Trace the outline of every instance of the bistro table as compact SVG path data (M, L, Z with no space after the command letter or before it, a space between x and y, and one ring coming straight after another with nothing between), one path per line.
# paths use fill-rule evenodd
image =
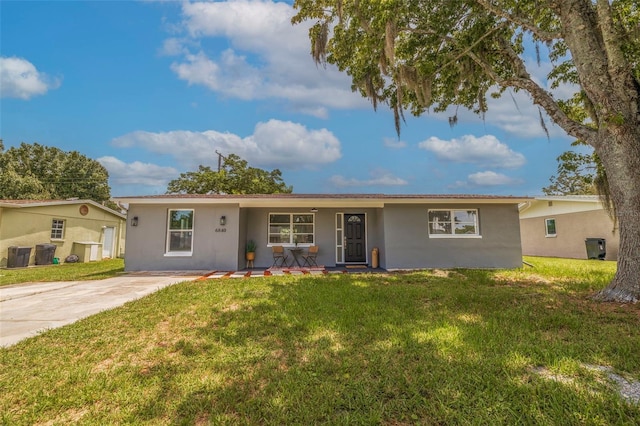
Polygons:
M298 267L302 267L302 266L299 260L299 256L303 253L303 249L299 247L291 247L287 249L291 252L293 259L290 266L293 266L293 263L297 264Z

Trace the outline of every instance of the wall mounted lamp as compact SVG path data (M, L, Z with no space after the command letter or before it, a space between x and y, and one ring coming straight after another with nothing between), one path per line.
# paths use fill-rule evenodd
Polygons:
M138 226L139 219L138 216L134 216L131 220L131 226L136 227L134 226Z
M225 226L226 224L226 216L224 215L222 215L219 222L221 226Z
M314 207L313 209L312 207L310 211L313 213L317 213L318 211L318 209Z

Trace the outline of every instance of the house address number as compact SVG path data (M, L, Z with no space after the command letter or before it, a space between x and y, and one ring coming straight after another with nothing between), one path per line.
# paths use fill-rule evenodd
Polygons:
M217 228L216 227L215 232L226 232L226 228Z

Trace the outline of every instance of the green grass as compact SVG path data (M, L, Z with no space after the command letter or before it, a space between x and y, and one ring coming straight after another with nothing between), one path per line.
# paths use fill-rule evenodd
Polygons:
M635 424L640 418L640 406L624 402L604 376L587 365L606 365L630 379L640 379L639 305L600 304L589 299L615 272L615 263L527 258L535 267L512 271L461 270L381 274L351 274L215 280L181 283L134 302L0 350L0 424L161 424L298 425L325 424L447 425L488 424L592 425Z
M69 263L13 269L0 269L0 286L28 282L91 280L102 279L112 277L124 271L124 259L112 259L94 262L82 263Z

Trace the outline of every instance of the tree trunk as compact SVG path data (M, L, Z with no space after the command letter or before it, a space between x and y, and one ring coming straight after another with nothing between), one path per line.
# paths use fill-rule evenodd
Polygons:
M595 296L598 301L635 302L640 301L640 130L634 125L609 126L599 131L599 139L596 143L596 152L602 161L605 168L610 189L611 197L615 207L619 229L620 243L616 274L612 282Z
M611 283L596 295L596 299L604 301L635 302L640 301L640 87L633 73L633 65L624 58L621 42L622 38L613 20L610 2L603 0L595 2L584 0L559 0L548 3L554 5L562 24L562 32L574 62L582 90L587 99L586 108L597 130L583 138L594 148L604 167L608 182L610 197L615 207L619 228L620 243L616 275ZM578 138L582 137L565 123L564 130Z

